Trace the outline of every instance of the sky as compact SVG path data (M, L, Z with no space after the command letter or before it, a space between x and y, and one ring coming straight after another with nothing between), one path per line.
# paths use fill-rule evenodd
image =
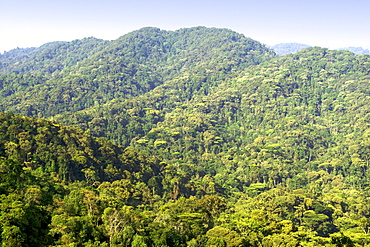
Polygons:
M267 45L292 42L335 49L352 46L370 49L370 0L251 0L126 0L0 0L0 53L16 48L37 47L51 41L70 41L90 36L107 40L113 40L129 32L148 26L160 28L166 30L175 30L188 27L201 26L223 28L228 28Z

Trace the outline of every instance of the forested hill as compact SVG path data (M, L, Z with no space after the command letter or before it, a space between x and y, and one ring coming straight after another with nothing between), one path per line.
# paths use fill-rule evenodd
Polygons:
M315 200L321 208L307 207L303 215L315 218L312 228L321 238L340 232L363 244L359 239L362 233L356 230L354 219L349 211L342 209L336 212L343 216L335 216L327 207L338 208L333 201L324 204L322 200L335 200L326 197L349 199L354 188L367 195L367 187L369 183L369 146L368 139L369 125L368 121L370 93L368 85L370 80L370 57L362 55L357 56L348 51L334 51L317 47L313 47L254 66L245 68L236 77L227 79L214 87L206 94L196 94L186 102L181 100L182 88L168 85L163 85L150 92L134 99L115 101L74 114L67 114L56 117L56 120L90 129L94 135L106 136L119 143L137 148L160 157L176 171L176 192L185 197L190 194L216 193L233 198L247 194L252 195L261 191L281 187L313 193L308 197ZM351 221L354 225L346 229L342 225L344 221ZM291 192L278 192L280 200ZM354 218L369 217L363 210L361 215ZM299 214L297 208L292 210L292 214ZM287 214L280 219L291 220ZM288 207L298 207L297 201ZM299 216L290 216L299 221ZM350 208L351 202L344 202ZM270 199L275 203L280 204L274 199ZM271 206L279 211L278 206ZM237 211L242 212L242 206ZM301 227L305 224L297 223ZM324 224L323 228L318 226Z
M85 59L105 47L110 42L90 37L80 40L75 40L71 42L51 42L37 48L18 48L0 55L0 74L6 74L17 73L15 74L40 73L50 74L62 70L63 68L73 66L78 62Z
M120 179L133 177L132 173L138 172L144 180L148 181L150 177L158 175L160 169L159 164L159 159L145 157L144 153L139 153L132 149L127 149L114 145L108 140L104 138L97 139L91 136L88 132L84 132L76 128L63 126L59 124L45 120L25 117L21 116L16 116L10 113L0 113L0 155L1 159L13 161L24 165L29 168L38 170L50 174L58 180L66 182L88 180L92 182L112 181ZM144 175L145 171L149 173Z
M18 49L1 55L0 96L0 119L0 243L5 246L166 246L219 247L254 246L370 246L370 204L369 200L370 158L370 56L313 47L280 57L260 43L228 29L196 27L173 31L145 28L127 34L114 41L106 41L90 38L68 42L57 42L33 49Z
M186 81L192 85L187 91L198 91L200 87L207 88L217 84L222 80L230 77L245 67L263 62L274 57L274 52L259 43L235 32L225 29L198 27L169 32L154 28L144 28L127 34L112 42L106 42L92 38L64 43L59 43L34 51L30 51L28 56L6 56L2 60L2 74L0 78L0 110L9 110L29 116L49 117L62 112L72 112L108 102L110 100L120 98L132 98L152 90L158 86L172 80ZM202 82L207 79L207 83Z
M283 57L245 70L242 76L226 82L211 94L197 98L165 115L164 120L157 124L140 139L136 141L136 145L175 163L182 162L194 163L200 169L205 169L219 179L224 188L232 188L248 186L252 183L263 183L273 187L281 183L288 187L301 188L307 185L307 172L324 171L329 174L343 176L344 182L361 187L368 186L368 145L367 134L369 130L368 120L370 95L368 84L370 80L370 56L356 56L350 52L329 50L320 48L309 48L299 53Z

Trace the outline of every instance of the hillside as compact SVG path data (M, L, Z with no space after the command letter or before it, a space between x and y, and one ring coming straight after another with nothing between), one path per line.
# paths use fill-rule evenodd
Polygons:
M274 53L259 43L227 29L212 29L201 27L184 29L173 32L164 31L156 28L145 28L125 35L114 41L108 43L91 38L70 43L63 43L40 52L16 65L12 69L8 68L9 72L18 72L0 76L0 92L2 96L0 103L0 111L9 110L29 116L48 117L65 112L73 112L97 105L103 104L113 99L132 98L148 92L169 81L177 80L191 82L192 87L186 90L188 98L203 83L209 87L230 76L247 66L257 64L274 57ZM65 50L74 47L74 49L70 58ZM42 64L49 71L44 71L36 69ZM204 83L204 78L208 78L209 82Z
M2 58L5 73L1 76L1 109L18 113L1 113L0 120L0 242L6 246L133 246L194 246L370 246L369 167L370 55L356 55L349 51L310 47L293 54L279 56L258 42L227 29L197 27L171 31L149 28L140 29L109 42L90 38L78 41L53 43L42 49L16 49ZM60 64L47 70L35 60L47 51L55 56L44 57L45 64ZM68 47L76 43L74 53L56 52L55 47ZM68 56L76 61L67 64ZM48 117L48 120L25 116Z
M160 87L135 99L119 102L115 101L73 115L74 124L92 130L94 134L106 136L117 141L159 156L177 169L178 191L183 196L189 195L189 185L202 184L206 178L210 186L206 186L205 191L233 197L247 193L251 195L255 192L282 186L294 190L304 189L309 190L315 200L321 200L328 195L335 196L337 189L347 191L342 196L349 199L352 188L366 188L368 184L368 147L367 134L369 126L367 122L369 96L370 56L357 56L347 51L334 51L316 47L311 48L245 69L240 75L217 85L208 95L198 95L185 103L172 104L171 96L160 96L171 93L168 88ZM326 230L319 236L327 236L338 231L339 224L335 222L351 218L336 218L327 214L338 229ZM64 122L69 118L65 115L55 118ZM195 186L192 193L204 194ZM345 233L357 239L351 229Z
M183 162L196 163L200 170L205 168L219 178L225 189L229 186L243 191L243 185L248 186L252 183L263 183L273 187L279 184L291 187L299 181L297 188L301 188L305 183L301 176L307 172L323 170L334 175L342 175L345 182L361 187L367 185L367 142L366 138L369 125L366 119L369 112L369 90L368 85L370 77L370 56L354 56L351 52L335 51L319 48L310 48L299 53L281 58L245 70L243 75L222 85L212 94L195 99L166 115L163 121L150 130L145 136L136 141L136 145L174 162ZM234 181L230 180L230 174L234 175Z
M0 157L9 160L26 165L27 167L45 172L54 176L56 179L67 182L86 180L87 173L90 172L94 173L94 180L99 181L111 181L124 178L126 176L131 177L130 173L138 172L142 173L141 169L143 169L150 173L144 176L147 182L149 176L158 175L159 169L159 160L150 158L147 162L144 155L132 149L125 150L121 147L114 145L106 139L97 139L93 137L88 133L76 128L63 126L59 124L45 120L16 116L10 113L2 113L0 116L0 128L1 132L0 141ZM141 163L142 168L137 163ZM110 173L115 170L115 174Z
M16 74L41 73L49 75L56 72L60 71L65 68L75 65L76 63L85 59L100 50L110 42L97 39L92 37L79 40L75 40L71 42L51 42L37 48L31 48L23 49L21 48L15 49L0 55L0 74L10 74L14 73Z

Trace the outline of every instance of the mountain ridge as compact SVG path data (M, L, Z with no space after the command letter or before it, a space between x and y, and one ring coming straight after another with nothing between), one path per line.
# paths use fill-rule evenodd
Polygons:
M269 46L273 49L274 49L277 54L282 55L290 54L298 52L301 50L312 46L304 44L298 43L281 43L273 46ZM370 51L361 47L354 47L350 46L352 47L344 47L336 49L334 50L348 50L352 52L357 55L370 55Z
M27 61L23 56L33 50L19 51L21 63L5 67L15 71L0 75L0 109L6 111L0 115L0 243L6 246L168 246L191 247L230 246L368 246L370 223L369 189L370 163L370 55L357 55L347 50L331 50L319 47L309 47L296 53L278 56L270 49L258 42L228 29L198 27L169 31L148 27L130 33L107 43L94 38L66 43L57 43ZM67 56L68 47L74 52Z
M17 94L17 89L18 84L12 85L4 82L9 81L25 80L18 74L3 75L3 83L1 87L4 96L10 100L3 101L1 110L7 109L18 112L17 102L27 101L31 108L23 110L22 115L52 116L63 111L76 111L95 104L102 104L113 98L128 98L139 95L151 90L164 82L177 76L178 72L186 74L188 69L193 70L197 67L204 66L203 71L213 71L221 77L226 76L233 67L241 67L259 63L274 56L273 52L259 43L229 30L198 27L185 29L175 32L169 32L154 28L145 28L120 37L117 41L111 42L103 50L99 45L96 52L90 57L76 63L72 66L49 71L52 73L43 73L43 78L38 78L39 74L35 73L25 73L30 79L30 83L24 83L24 88ZM175 43L172 51L168 48L169 41ZM199 38L200 33L208 36L210 40ZM217 60L224 60L225 62L216 68ZM233 56L222 49L233 50ZM41 98L39 102L34 102L33 98ZM49 62L54 66L55 61L51 59ZM48 88L48 95L42 88ZM225 58L218 54L228 54ZM55 106L50 109L50 102ZM183 53L181 47L187 48ZM64 91L63 98L60 91ZM158 44L157 39L162 39ZM131 42L133 38L137 42ZM23 90L28 91L25 95ZM48 104L44 103L47 98Z

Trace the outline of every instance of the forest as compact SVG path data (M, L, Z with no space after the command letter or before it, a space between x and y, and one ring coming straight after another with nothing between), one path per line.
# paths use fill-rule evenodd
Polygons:
M19 48L0 54L0 244L4 246L137 247L189 246L193 247L354 246L370 246L370 55L353 53L347 50L331 50L319 47L308 47L292 54L281 55L257 41L228 29L197 27L169 31L148 27L124 35L115 40L107 41L91 37L69 42L51 42L37 48Z

